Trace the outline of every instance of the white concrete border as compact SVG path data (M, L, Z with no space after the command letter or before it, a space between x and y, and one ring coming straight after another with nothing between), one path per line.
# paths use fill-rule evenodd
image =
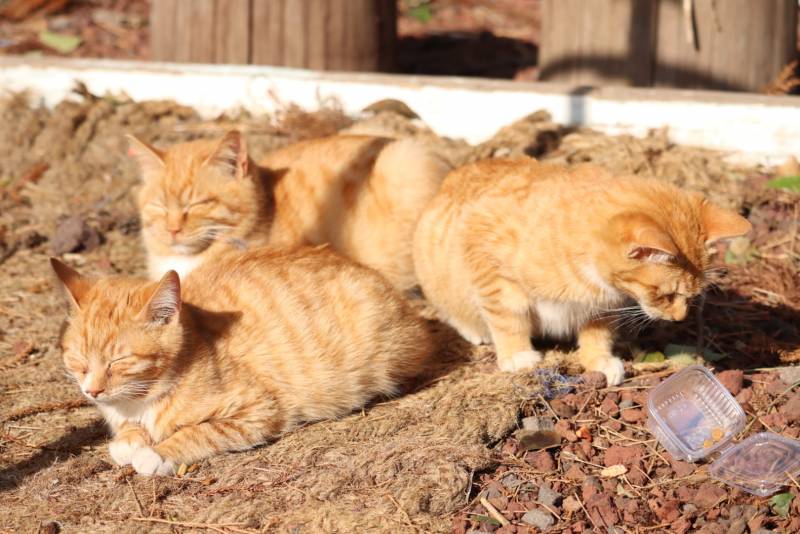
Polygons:
M355 112L380 99L393 98L406 102L439 134L478 142L491 136L497 129L535 110L547 109L558 123L591 127L609 133L627 133L642 135L652 128L668 127L671 139L676 142L728 151L750 161L765 162L777 161L791 154L800 155L800 99L792 97L681 90L614 88L594 89L542 83L531 83L461 78L352 73L332 73L259 66L176 64L98 60L37 59L0 57L0 89L7 91L26 90L50 107L68 96L76 80L80 80L94 93L126 93L135 100L170 99L196 108L205 116L211 117L225 110L242 107L254 112L269 112L275 108L277 99L310 108L316 107L322 98L337 97L347 112Z

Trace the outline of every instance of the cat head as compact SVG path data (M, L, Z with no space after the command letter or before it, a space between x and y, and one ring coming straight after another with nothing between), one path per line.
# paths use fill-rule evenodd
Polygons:
M62 339L63 358L67 370L77 383L86 397L100 405L145 398L168 387L170 378L169 369L183 346L184 328L180 320L181 307L180 280L174 271L167 272L159 282L146 282L135 278L113 277L96 279L85 277L53 257L50 263L67 292L71 305L69 322Z
M713 205L699 194L687 193L676 188L668 188L659 210L631 211L617 215L612 221L612 233L615 237L613 285L635 299L645 314L652 319L679 321L687 316L690 300L701 294L709 282L710 253L709 246L721 240L744 235L750 231L752 225L736 212Z
M178 144L165 151L161 151L134 137L129 135L131 153L139 163L142 185L138 199L144 238L149 252L165 255L193 255L202 252L217 240L227 238L233 240L244 238L258 223L261 199L259 184L247 152L246 142L238 131L230 131L219 141L199 140Z

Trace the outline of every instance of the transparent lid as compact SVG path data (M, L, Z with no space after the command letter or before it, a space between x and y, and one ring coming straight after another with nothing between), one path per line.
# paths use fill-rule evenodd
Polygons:
M759 496L767 496L777 491L783 486L791 482L791 478L800 475L800 442L772 433L760 433L750 437L739 444L725 451L710 467L709 471L711 476L725 483Z
M648 397L648 427L664 447L676 458L694 461L707 456L725 446L744 426L746 417L741 407L722 384L704 366L696 365L687 367L666 380L651 391Z

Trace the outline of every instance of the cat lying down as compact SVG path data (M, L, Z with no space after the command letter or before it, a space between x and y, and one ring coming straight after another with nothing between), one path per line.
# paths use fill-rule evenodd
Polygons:
M284 253L263 249L223 251L193 271L182 283L174 271L167 272L158 283L130 277L86 278L54 258L51 265L66 288L72 304L69 322L62 344L65 366L84 394L101 410L114 435L109 447L112 459L119 465L131 464L139 474L172 474L177 467L225 451L247 449L279 436L299 423L342 416L376 398L394 395L405 381L417 374L432 352L434 344L426 322L419 318L390 284L376 272L339 257L323 246Z

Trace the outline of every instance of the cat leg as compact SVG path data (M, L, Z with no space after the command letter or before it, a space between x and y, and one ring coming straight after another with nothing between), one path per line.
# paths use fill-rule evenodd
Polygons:
M587 371L599 371L606 375L608 386L614 386L619 384L623 381L625 374L623 362L612 354L613 342L613 334L607 321L590 321L578 332L578 342L579 348L577 353L579 362Z
M122 466L131 464L132 458L135 452L140 448L148 446L150 441L146 430L140 426L128 423L123 423L119 428L115 429L115 436L109 444L109 453L113 461L118 465Z
M534 368L541 360L540 352L534 351L531 342L532 324L527 302L524 302L524 306L510 307L504 304L513 302L509 300L499 299L490 303L485 304L482 310L484 318L489 328L496 352L498 365L501 370L507 372L513 372Z
M242 411L223 419L213 419L199 424L183 426L174 433L153 447L142 447L135 452L131 464L138 473L148 475L171 475L182 462L188 464L225 451L244 450L265 442L269 438L277 436L284 428L283 418L277 417L275 408L273 404L269 408L251 409L246 414Z

